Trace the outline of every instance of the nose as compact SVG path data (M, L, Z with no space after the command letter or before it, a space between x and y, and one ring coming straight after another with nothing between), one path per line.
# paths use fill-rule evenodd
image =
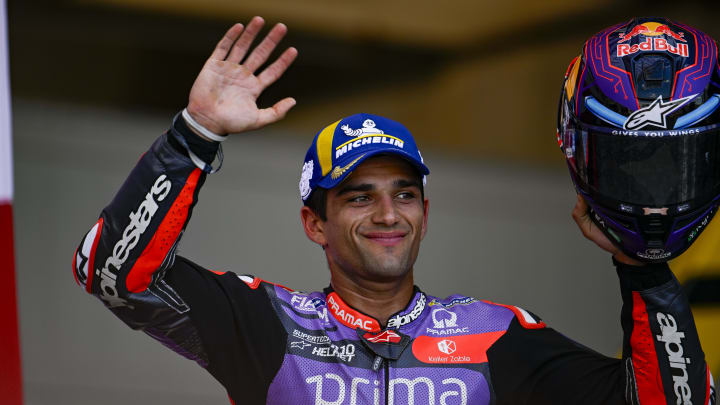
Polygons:
M392 196L388 195L384 195L377 200L376 207L372 219L374 223L379 224L383 224L389 226L395 225L398 221L398 217L395 205Z

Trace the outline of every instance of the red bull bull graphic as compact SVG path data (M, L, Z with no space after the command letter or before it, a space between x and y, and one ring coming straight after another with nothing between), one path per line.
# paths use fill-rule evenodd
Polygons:
M632 45L619 43L617 46L617 57L622 57L634 54L638 52L646 52L650 51L667 52L683 57L689 57L688 45L685 43L678 43L674 46L665 39L663 38L657 38L648 37L642 42Z
M632 38L639 35L648 36L657 36L664 35L672 38L680 42L687 42L684 38L684 33L677 33L671 29L668 25L654 22L647 22L649 23L640 24L634 27L630 32L624 33L620 33L620 39L617 43L623 43L628 41Z

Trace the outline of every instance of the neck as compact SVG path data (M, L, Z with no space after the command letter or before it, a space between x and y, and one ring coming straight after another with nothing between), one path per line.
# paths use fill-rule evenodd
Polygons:
M335 270L331 267L331 286L347 304L360 311L377 319L384 327L391 315L404 309L412 297L414 289L412 269L400 278L387 281L378 281L359 279L353 279L343 272Z

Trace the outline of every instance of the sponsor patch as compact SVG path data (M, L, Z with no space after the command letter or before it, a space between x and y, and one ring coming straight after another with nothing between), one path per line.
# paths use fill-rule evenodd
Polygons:
M674 31L667 25L656 22L647 22L636 26L630 31L626 33L619 33L620 38L619 43L627 42L634 37L640 35L652 37L663 36L668 36L680 42L687 42L682 32L678 33Z
M294 309L303 312L316 312L318 308L324 305L325 303L322 299L318 298L311 298L306 295L298 293L293 293L292 297L290 302Z
M634 54L640 52L648 52L652 51L659 52L666 52L683 57L689 57L689 49L687 43L677 43L673 45L663 38L645 38L644 41L634 45L618 43L616 53L616 57L622 57Z
M447 302L443 302L434 298L428 305L432 307L437 305L441 306L445 308L451 308L457 305L467 305L478 301L474 298L468 297L464 297L460 298L454 298Z
M384 131L376 127L376 123L371 119L365 119L362 124L362 128L358 129L353 129L348 125L346 124L340 127L346 135L352 137L356 137L367 134L384 134Z
M337 358L345 362L351 362L355 355L355 345L351 343L348 343L344 345L339 345L331 344L327 346L314 346L312 350L312 354L319 357L332 357Z
M421 314L425 308L427 300L424 293L420 293L420 296L417 300L412 310L408 313L404 315L396 315L389 319L387 325L388 328L398 328L401 326L408 324L418 318Z
M337 159L349 152L356 149L362 148L367 145L376 144L387 144L404 150L404 142L402 139L389 135L361 135L336 147L335 152L335 158Z
M436 382L429 378L423 376L412 378L393 378L389 379L387 388L388 392L387 402L391 404L417 405L422 404L469 404L468 389L467 383L458 378L446 378ZM348 404L371 403L380 404L380 386L379 381L360 377L355 377L350 380L334 373L325 373L310 376L305 379L306 384L315 386L315 405ZM368 401L362 401L363 397Z
M299 182L299 189L301 197L304 201L308 197L311 192L310 181L312 179L314 167L313 159L309 161L305 162L302 169L301 178Z
M327 296L327 303L333 316L339 321L345 325L353 329L360 328L366 331L373 332L379 332L381 328L378 321L351 308L350 308L334 291Z
M331 343L330 338L324 335L311 335L301 331L294 329L292 335L294 337L300 339L309 343L316 344L327 344Z
M498 331L479 334L466 335L447 337L418 336L412 344L412 353L420 362L435 364L478 363L483 363L488 361L486 352L499 338L505 334L505 331Z

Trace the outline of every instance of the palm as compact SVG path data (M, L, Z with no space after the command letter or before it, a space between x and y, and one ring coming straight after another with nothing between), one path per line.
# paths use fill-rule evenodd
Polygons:
M261 43L245 57L255 36L263 24L262 19L255 17L243 31L242 25L237 24L230 29L219 43L199 74L190 92L188 111L201 125L218 134L242 132L258 128L281 119L296 102L291 98L285 98L269 108L258 108L256 101L263 90L281 76L297 55L295 48L288 48L279 58L256 76L255 71L264 63L277 44L287 31L283 24L276 25ZM243 65L239 63L244 59Z

